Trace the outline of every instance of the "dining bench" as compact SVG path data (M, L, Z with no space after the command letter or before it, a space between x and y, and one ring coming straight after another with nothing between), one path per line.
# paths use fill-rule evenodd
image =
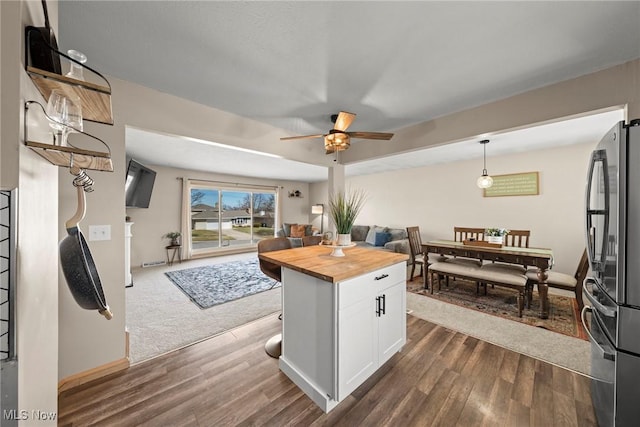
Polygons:
M504 271L486 270L472 264L458 264L445 261L431 264L428 267L428 275L431 283L430 292L433 293L435 285L433 284L438 283L438 290L441 290L441 276L448 283L448 277L454 277L474 281L477 283L477 293L478 291L478 284L482 283L486 287L487 284L510 288L517 291L518 316L522 318L522 313L526 299L527 307L531 306L530 305L531 292L528 291L528 284L526 275L510 271Z

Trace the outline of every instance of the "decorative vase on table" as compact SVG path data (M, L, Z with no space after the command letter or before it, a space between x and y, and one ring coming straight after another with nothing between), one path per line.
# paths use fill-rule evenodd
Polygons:
M351 235L350 233L348 234L337 234L337 238L336 245L341 246L349 246L351 243Z
M485 231L485 238L487 242L492 243L500 244L504 244L505 237L509 232L509 230L504 228L487 228Z
M490 243L500 244L504 244L504 236L487 236L487 241Z

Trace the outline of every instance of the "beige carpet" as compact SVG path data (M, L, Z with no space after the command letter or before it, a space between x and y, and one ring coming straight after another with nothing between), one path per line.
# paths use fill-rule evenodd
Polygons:
M180 289L170 282L164 272L240 260L246 260L257 257L256 253L250 253L187 261L170 266L162 266L133 269L134 286L126 289L126 324L130 339L130 359L133 364L194 343L279 311L281 307L281 289L277 288L205 309L201 309L190 300Z

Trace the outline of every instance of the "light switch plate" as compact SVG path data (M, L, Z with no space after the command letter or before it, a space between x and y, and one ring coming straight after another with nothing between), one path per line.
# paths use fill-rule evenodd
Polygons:
M111 240L111 225L89 225L89 241L98 241Z

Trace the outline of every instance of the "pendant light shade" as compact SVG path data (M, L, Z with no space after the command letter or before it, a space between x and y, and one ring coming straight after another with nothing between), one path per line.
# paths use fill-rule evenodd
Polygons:
M484 175L479 177L477 181L477 185L478 187L483 189L491 187L493 183L493 180L491 176L482 174Z
M486 167L486 144L489 143L489 140L483 140L479 143L483 145L483 169L482 174L477 180L477 186L482 189L485 189L491 187L493 183L493 179L488 174Z

